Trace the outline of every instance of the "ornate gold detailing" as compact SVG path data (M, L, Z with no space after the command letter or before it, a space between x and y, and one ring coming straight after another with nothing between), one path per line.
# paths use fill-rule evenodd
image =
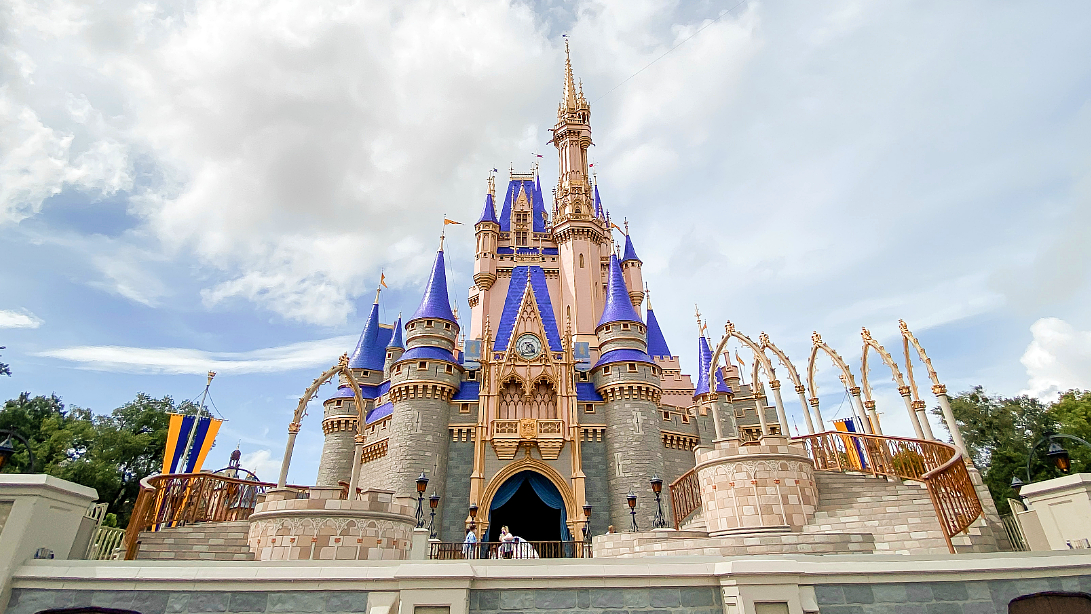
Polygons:
M452 442L460 442L473 441L475 438L475 427L472 425L450 425L449 430Z
M564 443L563 420L525 418L513 420L492 420L492 443L499 460L512 460L521 444L537 445L543 459L556 460Z
M643 384L628 382L623 380L608 385L601 390L600 394L606 401L623 400L645 400L654 402L657 406L660 405L662 392L660 388L653 386Z
M297 422L291 422L288 426L288 434L297 434L301 428L301 424Z
M794 386L794 389L797 394L801 394L805 393L805 386L801 384L797 384L799 385Z
M875 409L877 403L873 400L867 400L865 401L864 402L864 408L870 410Z
M666 431L662 431L661 436L662 442L664 447L669 449L692 450L696 447L699 442L699 438L695 435L689 434Z
M927 407L927 403L922 400L915 400L911 403L914 410L924 409Z
M386 456L388 449L388 439L384 439L364 447L361 453L361 463L364 464L380 458Z
M900 396L906 396L910 395L910 387L904 384L899 386L897 390Z
M947 393L947 389L945 385L941 384L936 384L932 386L932 390L933 394L938 395L944 395Z
M781 383L778 379L773 379L773 380L769 382L770 388L774 389L772 390L777 390L781 388Z
M343 432L345 431L358 432L358 420L356 416L341 415L339 416L331 416L323 420L321 424L324 436L336 432Z
M451 385L438 383L426 384L422 384L402 383L390 388L390 401L397 402L413 399L436 399L449 402L455 390Z
M583 426L580 430L582 440L587 442L594 441L600 442L604 440L606 430L604 426Z

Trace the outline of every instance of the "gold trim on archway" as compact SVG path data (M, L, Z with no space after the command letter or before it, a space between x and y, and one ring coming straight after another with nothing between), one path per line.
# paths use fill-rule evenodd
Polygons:
M573 536L577 534L576 528L585 521L577 513L576 500L574 494L562 475L545 462L528 456L508 464L493 476L483 493L479 508L485 512L486 516L484 520L477 523L483 531L488 529L488 513L491 507L491 503L500 486L509 479L520 472L528 470L539 473L551 481L561 495L566 508L567 524L570 532Z

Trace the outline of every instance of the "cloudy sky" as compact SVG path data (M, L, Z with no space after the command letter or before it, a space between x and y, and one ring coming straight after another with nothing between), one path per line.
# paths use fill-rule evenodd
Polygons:
M754 338L764 329L802 368L815 329L858 370L862 325L897 353L897 319L907 319L953 393L979 383L994 393L1055 397L1057 390L1091 385L1091 37L1091 6L1083 2L648 2L305 2L193 0L185 3L12 1L0 3L0 345L14 376L0 378L0 397L56 392L67 402L105 413L142 392L184 399L200 394L207 369L218 371L212 398L227 421L208 464L221 465L237 443L263 478L273 478L295 401L312 379L355 343L381 268L392 287L383 297L384 320L415 309L444 215L468 223L449 232L448 258L454 298L463 309L472 272L472 231L490 168L527 170L541 152L543 185L555 182L556 154L547 143L561 89L564 33L571 39L574 68L593 107L594 161L604 201L615 218L628 218L667 340L690 373L695 364L695 302L716 336L727 319ZM292 481L313 482L321 442L319 422L311 415L297 445ZM872 369L886 432L912 434L888 374ZM847 416L844 393L829 362L820 362L819 387L825 417Z

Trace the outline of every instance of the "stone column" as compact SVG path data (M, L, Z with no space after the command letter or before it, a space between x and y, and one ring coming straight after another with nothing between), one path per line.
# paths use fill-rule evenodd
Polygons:
M805 394L805 388L802 384L796 386L795 389L798 395L803 408L809 434L814 434L818 432L822 432L825 429L819 413L817 421L818 431L815 430L815 424L813 424L810 412L808 408L808 403ZM814 406L817 413L817 405Z
M781 382L775 379L770 382L770 387L773 391L774 401L777 410L778 418L781 424L781 431L783 434L790 435L789 425L787 419L784 405L780 391Z
M910 391L910 387L903 385L898 388L898 392L902 397L909 415L911 423L917 438L923 440L925 436L915 411L914 412Z
M659 412L654 400L634 398L629 394L622 394L623 389L617 388L614 393L616 398L607 400L604 409L607 424L606 443L610 505L610 522L618 532L628 531L631 525L631 514L626 502L626 495L631 491L637 495L636 519L639 531L651 531L655 510L655 500L649 483L653 475L665 476ZM663 502L663 512L666 518L671 518L669 494Z
M965 456L968 454L967 449L950 406L945 385L939 384L932 386L933 393L937 396L947 427L951 434L955 446L959 448Z

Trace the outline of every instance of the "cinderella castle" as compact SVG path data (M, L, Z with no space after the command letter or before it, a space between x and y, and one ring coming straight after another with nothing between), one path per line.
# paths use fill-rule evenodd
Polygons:
M549 209L537 173L512 174L499 200L492 177L475 230L474 284L468 290L468 332L450 303L442 244L418 308L405 322L380 323L378 295L348 365L367 403L358 487L393 491L396 497L416 499L416 479L428 477L428 494L440 497L438 533L442 540L462 541L471 504L480 510L476 520L483 538L494 540L501 526L530 541L579 539L586 504L594 510L588 527L593 535L631 526L627 494L637 493L636 519L645 526L659 509L647 486L653 477L669 483L694 467L694 447L713 440L714 426L707 401L714 396L724 420L722 435L758 439L765 424L767 434L779 434L776 410L741 381L736 367L721 368L712 383L708 378L711 351L704 333L697 340L697 379L683 373L660 328L646 291L636 247L626 228L621 245L615 243L614 226L588 170L588 148L592 143L589 105L566 60L563 92L551 138L559 156L559 176ZM343 376L339 392L324 402L324 444L317 482L320 487L350 482L358 417L352 388ZM662 500L662 514L670 516L670 501Z

